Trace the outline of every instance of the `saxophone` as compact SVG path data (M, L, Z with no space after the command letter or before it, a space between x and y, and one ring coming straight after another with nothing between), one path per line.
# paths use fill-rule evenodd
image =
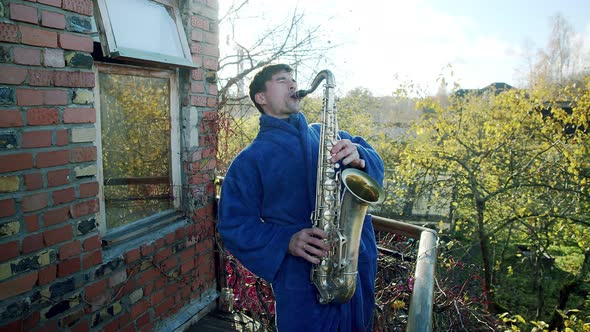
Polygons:
M318 290L318 301L323 304L332 302L341 303L347 302L355 292L357 276L357 269L360 239L365 215L369 205L382 202L384 198L383 189L375 180L365 173L359 170L351 168L340 171L339 164L331 162L331 150L334 144L339 140L334 91L335 87L333 74L328 70L321 70L313 81L310 89L296 91L296 97L302 98L311 93L325 80L321 121L320 142L319 146L316 189L316 207L311 217L313 226L320 228L329 235L324 241L328 242L331 248L327 256L321 259L320 263L313 265L310 277L312 282Z

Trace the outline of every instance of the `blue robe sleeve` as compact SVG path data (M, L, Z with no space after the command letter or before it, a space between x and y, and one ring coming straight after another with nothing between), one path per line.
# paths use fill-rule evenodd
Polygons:
M268 281L272 283L288 250L288 245L292 235L304 227L303 225L282 225L276 221L271 222L263 220L260 214L261 209L260 204L262 195L260 179L253 162L246 162L242 159L236 159L224 180L222 187L220 200L218 229L225 247L250 271Z

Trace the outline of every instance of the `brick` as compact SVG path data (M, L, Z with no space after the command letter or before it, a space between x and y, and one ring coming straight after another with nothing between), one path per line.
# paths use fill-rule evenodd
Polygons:
M20 47L15 47L13 50L14 58L14 62L17 64L30 65L37 66L41 65L41 52L39 49Z
M23 120L22 115L20 111L12 110L0 110L0 127L2 128L13 127L19 127L23 126Z
M203 107L207 106L207 98L204 96L192 96L190 97L191 103L191 105L195 106L199 106Z
M59 29L65 29L66 25L65 15L61 13L50 11L42 11L41 16L41 25L47 27Z
M36 168L43 168L47 167L60 165L64 165L68 163L68 159L69 151L67 150L57 150L59 151L41 152L37 153L36 158Z
M43 238L43 234L33 234L35 235L28 236L23 239L22 244L22 254L26 254L44 249Z
M131 250L124 254L125 263L128 264L129 264L138 260L141 256L140 250L136 248L136 249Z
M70 170L68 169L60 169L62 170L48 171L47 174L47 179L48 187L52 187L66 184L70 182Z
M64 130L56 130L56 136L55 145L58 146L64 146L68 144L69 143L68 130L66 129L62 129Z
M0 85L0 105L14 105L16 99L15 94L15 90L13 87Z
M0 22L0 41L15 43L19 43L18 34L18 28L16 25L2 22Z
M73 98L72 102L76 104L89 105L93 103L94 101L94 95L92 90L86 89L77 89L75 90L74 91Z
M89 52L93 52L93 41L91 37L84 36L80 36L66 33L61 33L59 36L59 44L61 48L68 50L73 50Z
M215 71L219 70L218 69L218 66L219 64L217 59L215 58L204 58L203 61L203 66L205 69L209 69Z
M20 153L14 154L0 156L0 173L3 173L13 171L29 169L33 167L32 154L28 153Z
M38 210L48 206L48 197L47 193L41 193L37 194L22 197L21 207L23 212L29 212Z
M47 67L61 68L65 67L64 51L60 49L44 49L43 52L43 64Z
M16 89L16 95L17 105L26 106L43 105L43 93L41 90L25 89Z
M34 312L24 319L22 327L24 331L30 331L34 329L39 322L40 320L40 313L38 312Z
M97 196L99 191L99 186L98 182L92 182L88 183L80 184L79 191L79 197L82 198Z
M43 187L43 175L40 173L30 173L24 175L24 182L26 190L33 190L38 189Z
M27 124L32 126L39 125L46 125L57 124L59 121L59 113L57 109L51 108L32 108L26 111L27 119Z
M27 70L22 67L6 65L0 65L0 84L9 84L18 85L22 84L25 80L27 75Z
M65 124L72 123L96 123L96 114L94 108L67 108L64 110L63 121Z
M202 82L191 82L191 88L190 88L192 93L204 93L205 91L205 84Z
M41 286L48 284L52 282L56 279L57 273L57 265L50 265L48 266L40 269L39 272L38 281L38 285Z
M142 301L138 301L131 309L131 314L132 318L136 318L138 317L149 309L149 305L147 301L145 300L140 300Z
M13 20L37 24L38 18L37 8L21 4L11 3L10 6L10 18Z
M191 24L193 27L208 31L209 29L209 20L196 16L192 16L191 19Z
M44 240L45 246L49 246L70 240L73 238L73 231L71 225L65 225L65 226L55 229L50 230L43 233Z
M22 137L22 143L21 148L32 148L47 147L51 146L52 132L43 130L44 131L31 131L23 132Z
M70 328L70 331L72 332L86 332L90 331L89 323L88 320L84 319L80 321L75 325ZM83 312L80 313L83 314Z
M68 104L68 95L66 91L64 90L53 89L49 90L44 90L43 93L43 101L45 105L64 105Z
M13 258L18 257L19 253L19 242L17 241L11 241L13 242L9 242L0 244L0 262L4 262Z
M18 191L20 186L20 178L17 176L0 176L0 193L3 192L7 193L14 192Z
M104 279L97 282L86 287L85 288L85 294L87 299L95 298L96 297L106 292L107 288L107 281L108 280Z
M194 80L200 81L203 80L204 75L204 71L201 69L196 69L191 71L191 78Z
M68 188L64 189L55 191L52 193L53 199L53 205L59 205L65 203L72 202L75 198L75 193L74 188Z
M10 132L0 132L0 150L9 150L16 149L17 147L17 133L12 131L8 131Z
M174 303L174 299L173 297L169 297L159 305L158 305L154 308L154 312L157 318L158 317L162 315L172 307L173 307Z
M37 0L38 3L44 4L56 7L61 7L62 3L62 0Z
M82 72L78 71L74 72L68 71L54 71L54 85L62 87L94 87L94 72Z
M66 10L86 15L87 16L92 16L93 14L93 8L92 1L90 0L63 0L62 8Z
M57 321L53 320L45 320L47 321L42 321L41 324L39 324L37 331L50 332L58 332Z
M94 251L83 255L82 262L83 269L87 269L94 266L100 265L102 262L102 250L96 250Z
M81 261L80 257L76 257L71 259L63 261L58 264L57 271L57 277L59 278L67 276L75 273L80 271L81 269Z
M93 65L94 61L93 57L87 52L72 51L66 53L65 57L66 65L69 67L82 68L86 68L91 69Z
M86 166L79 166L74 168L75 178L80 178L92 176L96 176L98 171L98 169L96 165L90 165Z
M85 240L84 239L83 245L84 251L93 251L91 250L97 249L101 247L101 240L99 235L95 235L91 237L90 237Z
M200 52L200 54L219 58L219 48L216 46L212 45L204 44L202 48L202 52Z
M65 206L67 207L62 207L44 212L43 214L43 218L44 226L49 227L47 226L52 226L57 224L62 223L68 220L70 206Z
M21 33L21 43L36 46L48 47L53 48L57 48L57 32L49 31L37 28L34 28L26 26L18 26Z
M28 70L29 78L29 85L34 86L50 86L52 77L53 74L51 70L35 69L30 69Z
M67 243L60 247L58 256L60 260L62 260L76 256L79 256L81 253L81 245L79 241L72 241L74 242Z
M16 296L31 290L37 281L38 273L36 272L26 274L22 275L12 280L8 281L3 281L0 285L0 301L9 298Z
M97 152L96 148L95 146L91 146L89 147L80 147L72 148L70 151L70 162L74 163L79 162L83 162L92 161L96 160Z
M30 233L38 231L39 229L38 215L36 214L32 214L34 215L29 215L24 217L25 227L27 232Z
M71 131L71 140L73 143L92 142L96 140L96 128L92 127L90 128L72 128Z
M67 30L73 32L85 33L89 33L92 32L92 23L90 18L76 15L72 15L67 17Z
M96 200L91 200L89 201L83 202L72 206L70 210L70 215L71 213L72 218L78 218L87 215L96 213L98 210L98 201Z

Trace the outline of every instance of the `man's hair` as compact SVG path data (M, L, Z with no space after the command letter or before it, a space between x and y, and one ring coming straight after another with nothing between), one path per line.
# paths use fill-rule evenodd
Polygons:
M249 89L249 96L253 103L260 112L264 114L262 107L255 101L255 97L257 93L266 91L266 87L265 83L271 80L273 75L279 72L284 71L288 73L294 72L293 70L289 65L283 64L277 64L273 65L269 65L265 67L256 74L250 84Z

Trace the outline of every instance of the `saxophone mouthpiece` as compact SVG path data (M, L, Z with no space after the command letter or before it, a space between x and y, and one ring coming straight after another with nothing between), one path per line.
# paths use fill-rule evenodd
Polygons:
M308 93L308 91L306 90L299 90L296 92L295 93L294 97L298 99L301 99L305 97Z

